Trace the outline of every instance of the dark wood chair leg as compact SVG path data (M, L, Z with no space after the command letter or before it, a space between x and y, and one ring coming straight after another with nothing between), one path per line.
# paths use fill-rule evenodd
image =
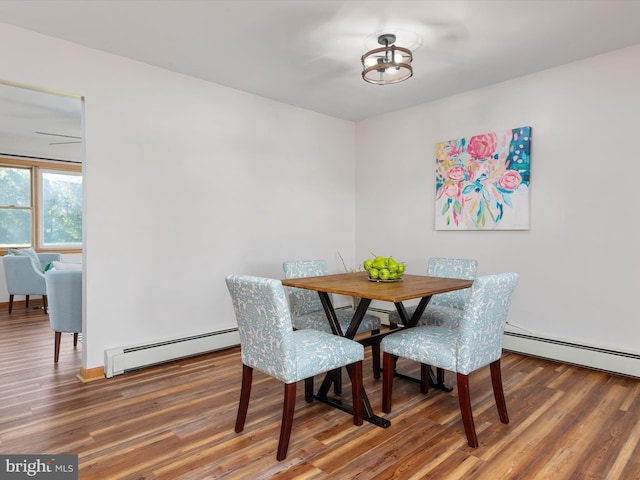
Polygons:
M420 365L420 392L423 394L427 394L429 390L430 378L430 366L422 363Z
M342 374L341 369L337 369L333 371L334 379L334 393L339 396L342 392Z
M277 460L281 461L285 459L287 454L292 428L295 405L296 388L296 384L294 381L293 383L285 384L284 401L282 421L277 456Z
M60 347L61 339L61 332L55 331L54 342L54 363L58 363Z
M48 300L47 295L43 295L42 298L43 302L43 306L44 314L47 314L48 312Z
M494 396L499 415L500 421L505 424L509 423L509 421L502 383L500 358L490 364L491 377Z
M391 413L392 397L392 389L393 379L397 357L384 351L383 353L383 368L382 372L383 380L383 388L382 409L384 413Z
M9 299L9 314L11 314L12 313L12 309L13 305L14 295L12 294L10 294Z
M74 333L74 342L73 344L75 348L77 346L78 338L78 333Z
M310 378L305 379L305 401L310 404L313 400L314 391L314 381L313 377L308 377Z
M237 416L235 426L235 432L238 433L242 431L244 427L247 414L249 401L251 392L253 370L254 369L243 364L241 391Z
M28 310L29 304L29 295L26 295L25 298L25 306Z
M379 379L381 370L380 359L380 342L376 342L371 345L372 351L373 375L375 379ZM372 335L380 334L380 330L373 330Z
M363 396L363 362L359 361L347 367L351 378L352 388L352 398L354 425L359 426L363 424L364 415Z
M478 443L472 412L469 388L469 376L461 373L457 373L457 382L459 403L464 427L469 447L478 448Z

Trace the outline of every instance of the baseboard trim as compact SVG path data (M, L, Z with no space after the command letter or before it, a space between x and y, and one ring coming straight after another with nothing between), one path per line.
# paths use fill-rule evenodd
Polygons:
M83 383L88 383L97 380L105 378L104 371L104 367L100 366L102 367L97 367L89 369L81 368L79 373L76 377Z
M517 333L506 331L503 337L503 348L506 350L558 361L623 375L640 378L640 354L610 349L598 346L581 344L564 340Z

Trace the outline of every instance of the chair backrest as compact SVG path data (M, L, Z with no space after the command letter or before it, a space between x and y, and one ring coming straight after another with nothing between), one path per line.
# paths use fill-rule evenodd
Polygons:
M433 276L471 280L476 279L477 261L472 259L442 258L438 257L429 258L427 275ZM431 305L437 305L463 309L469 296L469 289L443 293L433 296L430 302Z
M289 287L288 292L291 314L294 318L314 312L323 311L323 307L317 292L310 290ZM327 268L325 260L304 260L302 261L284 261L283 268L286 278L301 278L325 275L327 274Z
M50 270L45 273L48 301L48 310L51 328L55 331L60 332L71 332L78 333L82 331L82 271L72 270Z
M8 293L14 295L42 295L46 294L46 288L44 275L34 264L31 258L27 256L7 255L3 257L3 264L7 285Z
M291 377L290 372L295 371L295 347L290 312L282 283L278 280L244 275L229 275L225 280L231 296L239 331L242 361L245 365L254 368L285 382Z
M461 320L458 329L457 362L457 372L467 374L500 358L501 354L503 334L512 296L518 280L518 274L514 273L499 274L479 277L475 280Z

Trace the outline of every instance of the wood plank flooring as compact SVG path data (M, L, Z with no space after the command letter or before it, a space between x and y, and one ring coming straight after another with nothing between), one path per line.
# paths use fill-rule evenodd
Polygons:
M78 454L80 479L181 480L222 479L554 479L640 479L640 381L507 352L502 359L505 393L511 423L500 424L493 399L488 367L471 375L471 393L480 448L468 448L459 414L456 392L446 393L434 391L423 397L415 383L395 379L391 426L386 430L367 423L355 428L349 415L317 402L310 404L304 402L303 383L299 384L293 430L287 460L275 461L283 399L282 384L256 371L245 431L236 435L234 426L241 376L240 355L235 348L82 385L76 376L81 366L81 345L74 351L71 334L63 335L59 365L53 365L53 335L44 312L17 305L10 317L5 306L0 306L0 454ZM372 378L370 352L365 360L365 385L375 412L381 414L381 381ZM406 361L399 364L403 372L417 374L417 367ZM447 373L447 382L455 382L455 375ZM351 398L347 382L343 396Z

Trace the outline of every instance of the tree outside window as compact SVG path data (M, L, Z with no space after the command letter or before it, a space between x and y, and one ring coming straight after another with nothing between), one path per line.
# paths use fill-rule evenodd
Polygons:
M79 167L62 166L59 170L53 165L35 162L31 166L23 161L15 161L13 166L10 159L0 159L0 226L0 251L13 247L25 247L32 246L40 250L79 250L82 246L82 177Z

